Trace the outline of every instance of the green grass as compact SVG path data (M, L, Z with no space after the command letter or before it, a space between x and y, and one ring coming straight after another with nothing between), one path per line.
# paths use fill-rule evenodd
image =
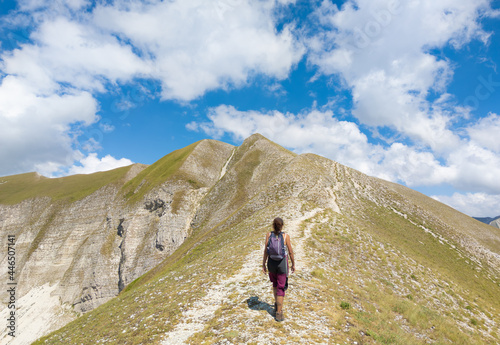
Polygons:
M109 184L115 183L120 184L131 167L127 166L109 171L90 174L81 174L58 178L47 178L35 173L28 173L4 177L0 177L0 204L16 204L24 200L37 197L49 197L54 201L62 200L70 202L80 200ZM200 184L191 177L187 179L181 174L176 174L181 165L192 152L199 142L197 142L182 149L174 151L142 171L134 178L127 182L121 190L131 203L139 200L149 191L169 179L178 178L186 181L196 189ZM181 195L176 199L182 199Z
M392 245L408 256L415 259L424 266L443 275L468 290L474 292L472 298L476 298L484 305L492 305L500 309L500 301L498 297L498 286L488 278L484 272L477 272L474 265L467 264L465 258L461 257L460 253L449 245L440 243L438 239L414 225L404 218L385 208L371 206L366 204L369 217L364 228L379 240ZM428 220L426 226L436 233L440 233L439 224L431 224ZM411 274L410 278L415 281L421 280L416 274Z
M80 200L101 188L111 183L120 183L130 168L129 166L108 171L95 173L91 174L81 174L58 178L48 178L41 176L36 173L28 173L4 177L0 177L0 204L6 204L10 205L19 203L27 199L38 197L50 197L53 201L64 200L70 202Z
M434 344L489 344L497 335L490 331L491 338L486 338L479 332L483 327L484 321L476 316L486 313L491 320L498 321L499 317L498 303L493 296L498 296L499 289L485 277L471 267L448 245L442 244L436 239L389 210L372 205L368 210L372 217L362 217L355 219L341 215L334 215L329 222L318 222L312 230L312 239L306 242L313 261L311 275L316 278L321 269L321 294L326 300L337 301L337 307L350 321L351 327L347 333L360 344L425 344L428 337ZM475 299L474 308L467 301L463 301L463 309L458 310L450 300ZM429 295L428 289L435 286L441 288L437 305L436 299ZM410 241L406 242L407 238L424 246L410 249ZM475 330L469 331L459 327L458 322L469 325ZM346 327L341 316L337 328ZM477 304L485 307L476 313ZM479 277L470 277L473 271ZM445 285L453 288L446 291ZM370 224L369 228L364 221Z
M130 203L134 203L142 199L143 196L154 188L168 180L176 178L189 181L190 184L197 185L197 181L194 181L192 177L187 179L181 174L176 175L183 162L187 159L199 143L198 141L184 148L172 152L159 160L142 171L135 177L126 183L122 188L122 192Z
M383 344L424 345L428 337L434 344L487 344L476 332L466 333L458 327L455 321L457 316L449 315L428 306L425 290L419 291L411 287L415 282L407 271L413 268L420 284L428 283L428 278L410 263L399 257L391 251L397 243L377 242L370 243L370 235L353 227L350 218L329 212L330 222L314 225L312 232L314 240L307 243L313 259L311 275L316 278L313 283L305 277L303 284L310 284L310 289L303 288L297 291L303 301L293 306L286 304L297 313L307 315L314 313L334 331L336 337L334 343L344 343L347 338L356 340L360 344ZM259 219L266 219L277 212L262 210L234 226L221 226L196 232L170 257L156 268L132 283L116 298L37 342L35 344L58 344L63 340L70 343L94 344L98 338L112 344L159 344L162 336L176 325L183 310L188 308L206 292L203 287L219 281L242 265L248 252L254 248L267 229L259 226ZM244 324L229 323L240 310L237 304L229 302L216 311L213 319L208 320L203 331L193 335L188 344L213 344L225 339L238 343L246 343L249 338L243 338ZM381 244L390 251L384 255L387 265L399 264L401 274L407 277L403 280L393 276L384 264L362 270L363 255L371 258L382 254ZM279 342L285 342L293 337L287 327L300 327L291 323L277 324L273 323L265 324L248 319L257 325L246 326L253 330L263 326L263 332L274 328L274 335ZM340 253L346 257L346 268L327 269L325 265L333 263ZM395 285L403 285L411 290L412 298L395 293ZM463 321L475 328L481 327L481 321L468 315ZM310 334L308 340L311 344L323 341L320 335ZM345 327L347 319L351 326L347 332L339 331ZM468 312L472 311L467 302L462 309Z

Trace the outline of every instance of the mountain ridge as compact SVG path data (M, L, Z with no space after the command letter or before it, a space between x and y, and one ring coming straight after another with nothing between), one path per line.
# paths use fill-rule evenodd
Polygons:
M481 222L492 226L498 228L500 228L500 216L495 216L497 217L472 217L475 219Z
M389 343L422 344L427 343L484 344L498 340L499 301L496 297L499 292L500 232L406 187L368 176L320 156L309 154L296 155L260 135L252 135L238 147L216 142L203 143L198 153L209 163L203 171L195 154L183 172L159 184L131 203L123 190L115 193L122 202L116 210L100 216L108 226L98 231L108 240L107 251L115 253L115 268L134 273L124 276L119 293L36 343L96 343L101 342L125 344L214 343L267 343L271 336L281 343ZM297 254L297 274L291 277L289 294L285 301L286 323L276 325L272 318L272 301L269 282L260 272L264 236L273 218L279 214L285 221L285 230L290 231ZM145 267L138 258L152 250L162 255ZM128 242L137 249L125 253L137 259L125 259L120 250L129 250ZM221 154L214 155L210 145L215 145ZM202 172L195 181L188 173ZM141 190L138 182L133 189L137 193ZM158 249L157 244L164 245L163 252ZM178 191L183 197L173 197Z

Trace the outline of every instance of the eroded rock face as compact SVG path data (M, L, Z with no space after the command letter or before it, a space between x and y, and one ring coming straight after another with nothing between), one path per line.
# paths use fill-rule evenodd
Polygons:
M492 276L497 276L500 268L499 232L405 187L373 178L320 156L309 154L298 155L284 149L259 135L253 135L237 147L214 141L199 142L171 175L141 194L149 186L140 169L130 170L122 184L110 184L74 203L53 202L49 197L25 200L15 205L0 205L0 233L2 240L13 234L17 239L16 250L19 308L26 308L20 323L27 325L38 320L57 320L45 326L33 325L33 334L17 343L28 343L75 318L74 312L86 312L113 298L129 284L173 253L192 233L196 235L229 231L255 216L260 220L253 225L260 229L271 223L275 214L265 215L269 208L279 209L285 219L295 219L307 212L326 211L333 223L353 219L345 224L348 229L361 224L363 229L376 225L380 217L397 217L398 224L411 224L411 228L443 241L452 240L454 249L460 249L460 254L487 263ZM169 170L170 166L153 166L148 171ZM5 250L0 255L2 267L7 267ZM0 291L2 300L7 300L6 291ZM0 317L6 319L7 308L3 310ZM137 174L133 184L125 184ZM0 343L8 338L0 335Z
M38 310L37 319L59 319L37 330L25 343L29 343L44 334L60 327L81 313L92 310L115 296L128 284L152 268L175 251L190 233L190 225L200 201L211 187L218 181L222 169L232 152L233 146L211 141L201 141L178 170L190 177L185 180L179 179L169 180L150 190L139 202L129 203L121 191L121 185L108 185L82 199L72 203L53 201L49 197L25 200L15 205L0 205L0 232L2 240L11 235L15 235L17 289L15 298L26 301L42 287L49 298L30 301L28 305L18 305L18 317L23 317L22 324L30 324L26 318L34 317L28 309ZM123 183L137 175L145 167L132 166ZM211 157L206 165L196 166L199 156ZM2 267L7 267L7 254L4 250L0 256ZM3 288L0 297L5 302L8 297ZM1 312L2 317L8 313L7 307ZM40 308L42 303L50 304ZM2 342L11 339L3 337Z

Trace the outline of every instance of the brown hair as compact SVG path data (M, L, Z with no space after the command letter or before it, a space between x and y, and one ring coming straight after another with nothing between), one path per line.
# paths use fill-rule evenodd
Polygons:
M282 229L284 224L282 219L278 217L273 220L273 226L274 232L277 236L281 231Z

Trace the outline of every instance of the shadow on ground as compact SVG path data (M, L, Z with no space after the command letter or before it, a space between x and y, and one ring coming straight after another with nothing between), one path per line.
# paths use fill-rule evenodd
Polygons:
M260 310L264 310L268 312L268 314L274 317L274 305L272 305L266 302L260 301L258 296L252 296L246 300L247 304L250 309L260 311Z

